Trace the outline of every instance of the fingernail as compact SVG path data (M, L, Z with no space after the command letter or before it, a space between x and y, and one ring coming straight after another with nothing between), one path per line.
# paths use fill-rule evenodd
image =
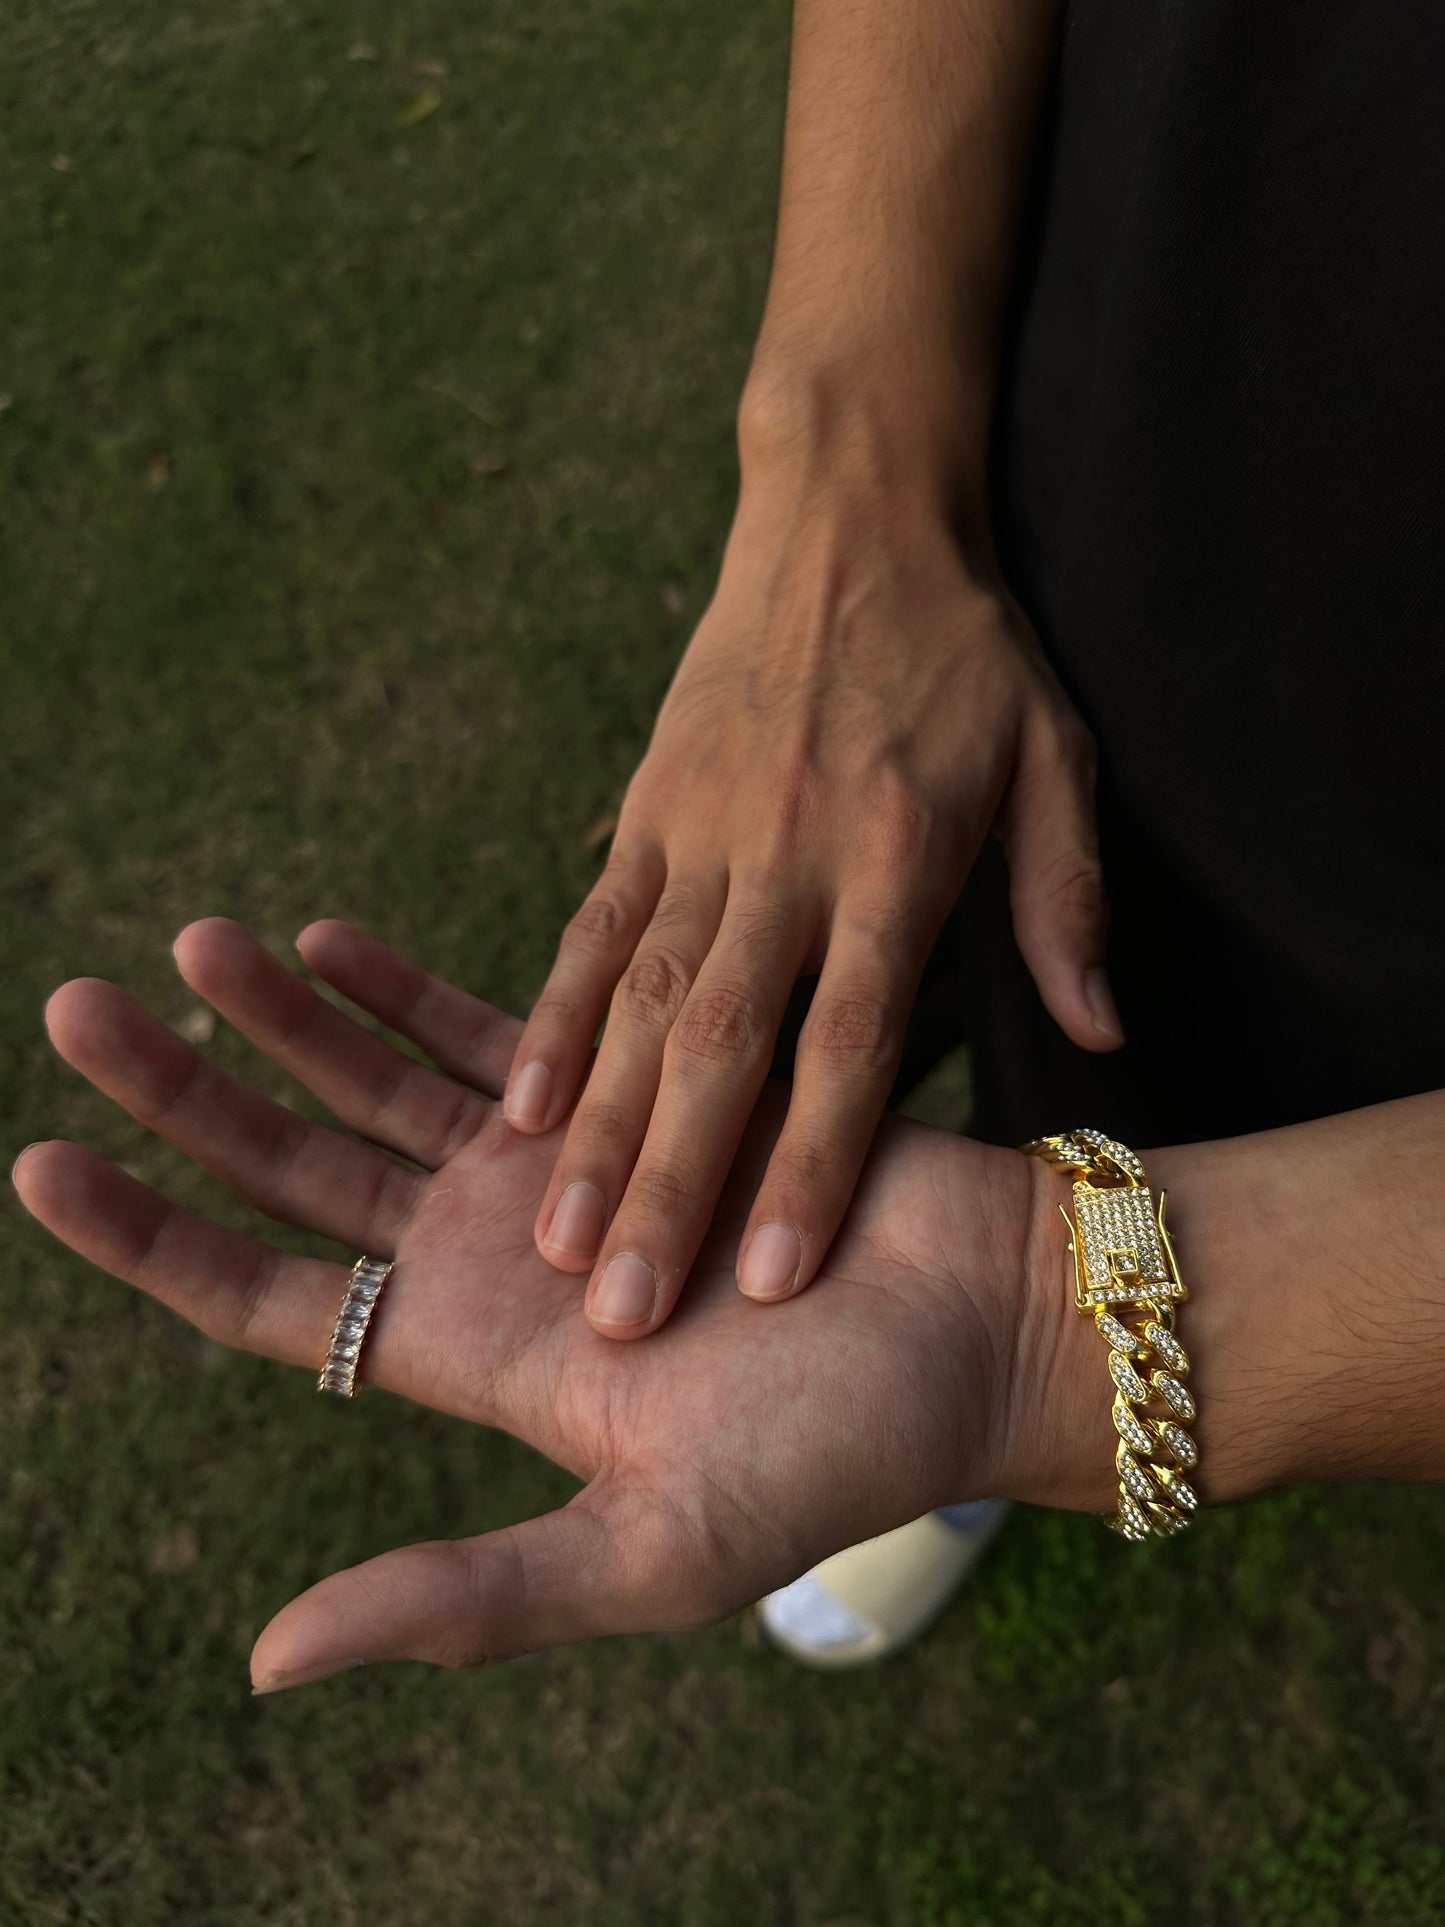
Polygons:
M748 1296L762 1300L780 1298L790 1292L801 1264L803 1242L795 1229L784 1224L770 1223L760 1227L753 1236L744 1255L739 1276L740 1289Z
M556 1203L544 1242L547 1247L570 1254L587 1255L594 1254L600 1242L605 1220L606 1210L604 1197L597 1187L587 1181L574 1181L566 1187Z
M1122 1043L1124 1039L1123 1028L1106 973L1102 968L1094 967L1085 972L1084 983L1086 998L1096 1029L1113 1041Z
M621 1327L632 1326L645 1322L651 1315L656 1298L657 1282L652 1267L636 1253L623 1253L611 1260L602 1275L591 1306L593 1322Z
M253 1696L259 1696L322 1680L345 1671L361 1667L367 1663L364 1658L342 1658L317 1662L311 1666L267 1675L252 1687Z
M540 1126L545 1122L552 1095L553 1077L549 1067L541 1061L531 1061L515 1076L506 1094L504 1109L508 1122L530 1129Z

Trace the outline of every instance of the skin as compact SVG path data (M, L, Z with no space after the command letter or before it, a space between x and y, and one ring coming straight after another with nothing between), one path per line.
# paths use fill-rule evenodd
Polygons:
M436 1068L416 1063L319 996L236 924L213 918L184 930L174 949L185 982L327 1104L353 1137L305 1121L217 1069L116 986L84 978L57 990L46 1011L55 1048L91 1083L266 1213L396 1261L362 1353L366 1381L478 1423L504 1427L578 1474L585 1486L562 1510L481 1537L405 1547L323 1580L283 1609L256 1641L251 1668L258 1692L300 1684L363 1662L410 1658L465 1667L608 1632L694 1627L728 1614L839 1549L944 1502L991 1494L1103 1510L1112 1500L1112 1435L1100 1339L1071 1310L1071 1271L1057 1211L1068 1186L1039 1160L888 1119L827 1264L828 1289L777 1311L754 1306L734 1288L731 1250L777 1133L782 1094L764 1095L681 1313L653 1345L616 1348L586 1318L579 1288L535 1252L530 1219L554 1146L509 1128L495 1100L519 1026L345 923L312 924L298 944L314 973L427 1052ZM1199 1368L1201 1496L1223 1500L1296 1477L1441 1477L1445 1464L1438 1335L1445 1326L1445 1205L1434 1171L1445 1093L1261 1136L1148 1153L1151 1176L1175 1189L1174 1230L1195 1295L1182 1328ZM21 1202L65 1244L168 1304L216 1340L316 1370L346 1285L345 1264L293 1257L180 1209L91 1151L59 1140L29 1147L14 1170Z
M1075 1043L1102 1051L1123 1041L1104 968L1107 913L1094 828L1094 745L1000 581L988 530L986 472L996 334L1029 138L1057 16L1051 0L921 0L883 9L867 0L800 0L795 17L778 239L766 310L739 412L740 494L715 593L685 655L625 799L606 872L571 922L512 1062L505 1109L517 1130L549 1134L574 1110L534 1222L538 1251L554 1267L588 1276L588 1315L612 1337L644 1337L666 1321L693 1266L769 1068L789 997L800 976L820 975L797 1055L791 1102L737 1246L739 1285L761 1301L789 1298L815 1278L851 1199L898 1066L906 1023L928 953L990 829L1002 836L1012 872L1015 933L1047 1007Z
M780 1320L736 1292L731 1255L749 1192L746 1167L703 1254L685 1312L656 1346L615 1348L586 1321L577 1284L542 1262L531 1239L531 1218L555 1145L507 1127L495 1098L518 1033L515 1022L431 978L347 925L313 925L299 947L317 973L426 1049L445 1072L420 1067L337 1011L234 924L214 919L183 931L174 952L184 980L370 1143L307 1125L217 1070L114 985L79 979L53 996L46 1017L57 1050L91 1082L270 1215L398 1260L366 1341L367 1380L474 1422L507 1427L587 1482L563 1511L478 1540L408 1548L326 1581L286 1609L260 1637L252 1665L257 1684L285 1682L356 1659L419 1657L465 1665L611 1630L695 1626L737 1607L835 1549L993 1479L986 1415L996 1407L1001 1278L993 1241L1021 1241L1030 1188L1022 1159L977 1149L978 1190L994 1196L986 1226L947 1167L949 1140L900 1123L880 1146L867 1192L830 1261L830 1290ZM346 1284L346 1266L285 1256L175 1208L88 1150L49 1142L24 1153L15 1180L25 1207L91 1261L156 1295L218 1340L316 1369ZM750 1146L754 1177L777 1123L762 1116ZM420 1176L385 1155L382 1144L426 1167Z

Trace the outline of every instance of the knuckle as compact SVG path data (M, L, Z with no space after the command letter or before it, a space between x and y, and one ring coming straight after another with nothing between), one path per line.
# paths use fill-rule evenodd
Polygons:
M769 1172L768 1185L769 1193L785 1199L815 1201L825 1196L833 1187L839 1171L838 1151L808 1137L799 1136L792 1141L779 1146Z
M1055 703L1034 726L1026 741L1026 762L1037 784L1057 783L1060 775L1084 787L1092 787L1097 772L1098 752L1095 736L1078 713L1069 706Z
M566 1149L570 1166L574 1149L587 1157L604 1154L616 1155L619 1146L633 1144L639 1134L639 1121L632 1111L608 1098L584 1092L569 1130Z
M899 1023L888 1001L874 992L857 989L833 996L815 1005L805 1025L801 1040L804 1049L823 1061L855 1066L866 1071L882 1071L891 1067L899 1046Z
M800 877L800 868L795 845L779 836L776 831L770 829L761 835L750 853L747 868L747 882L759 896L783 899L797 888Z
M1100 915L1103 903L1103 887L1101 867L1096 857L1085 849L1076 847L1061 853L1041 865L1025 885L1023 910L1041 922L1087 923Z
M876 821L870 838L877 866L885 873L899 873L909 876L921 867L927 855L930 837L930 824L925 818L893 812L883 815Z
M629 921L625 908L616 898L604 893L594 893L585 900L567 924L563 938L564 946L590 957L605 957L614 952L625 937Z
M735 904L729 903L727 928L731 940L730 949L740 965L756 953L771 954L785 938L797 919L796 906L788 895L771 894L764 888L754 887Z
M619 1014L652 1028L671 1028L687 997L690 985L688 972L679 958L661 946L653 945L636 957L621 978L616 995Z
M768 812L758 830L754 863L760 878L775 884L793 876L797 870L800 850L805 847L820 815L820 778L804 760L794 758L773 774L769 784L770 797Z
M900 960L915 958L923 946L923 927L922 905L916 893L906 898L871 890L861 894L849 903L846 915L846 927L849 935L879 974L898 965Z
M619 811L619 831L625 827L633 831L655 824L667 800L671 786L665 765L655 749L648 753L634 771L626 786ZM608 867L623 862L625 853L620 841L614 839Z
M429 1542L424 1549L453 1569L465 1597L469 1598L471 1606L448 1625L428 1657L436 1664L451 1670L466 1670L520 1655L523 1646L510 1646L495 1637L486 1608L488 1565L482 1547L472 1542Z
M757 999L750 991L734 985L718 984L694 990L683 1006L668 1044L687 1057L711 1063L737 1064L751 1061L767 1041L766 1025Z
M528 1021L530 1027L534 1027L534 1035L544 1031L562 1033L573 1031L582 1021L582 1009L576 998L556 985L550 984L545 987L533 1006Z
M927 832L933 812L914 779L898 767L887 767L880 772L880 804L886 819L899 834L917 837Z
M897 770L888 770L881 774L869 836L869 843L874 862L887 871L914 869L925 859L934 836L934 812L910 779Z
M911 895L914 883L924 871L928 856L929 834L895 818L881 817L872 824L862 847L860 867L863 877L881 892L905 890Z
M627 1194L627 1207L653 1224L665 1227L674 1222L691 1204L696 1194L695 1180L691 1172L676 1164L659 1162L639 1165L632 1175ZM618 1238L625 1235L619 1230Z
M670 884L666 892L658 903L651 919L652 928L660 933L689 928L699 920L702 905L698 890L691 883L675 882Z

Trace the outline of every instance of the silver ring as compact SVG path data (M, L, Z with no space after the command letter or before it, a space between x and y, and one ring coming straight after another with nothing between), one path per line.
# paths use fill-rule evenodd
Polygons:
M351 1270L346 1293L332 1333L326 1359L318 1378L318 1390L349 1398L354 1394L360 1353L379 1295L394 1267L391 1261L362 1256Z

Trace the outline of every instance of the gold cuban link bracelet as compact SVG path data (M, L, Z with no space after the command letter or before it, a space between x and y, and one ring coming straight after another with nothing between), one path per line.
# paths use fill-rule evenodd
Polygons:
M1117 1433L1118 1511L1105 1522L1130 1542L1174 1535L1188 1525L1200 1501L1184 1475L1198 1464L1198 1449L1188 1427L1196 1418L1196 1403L1185 1383L1190 1361L1175 1332L1175 1307L1187 1298L1165 1222L1165 1192L1155 1207L1143 1163L1129 1148L1091 1129L1031 1141L1020 1149L1073 1173L1073 1218L1061 1203L1074 1259L1076 1310L1091 1317L1109 1349L1108 1366L1114 1387L1113 1418Z

